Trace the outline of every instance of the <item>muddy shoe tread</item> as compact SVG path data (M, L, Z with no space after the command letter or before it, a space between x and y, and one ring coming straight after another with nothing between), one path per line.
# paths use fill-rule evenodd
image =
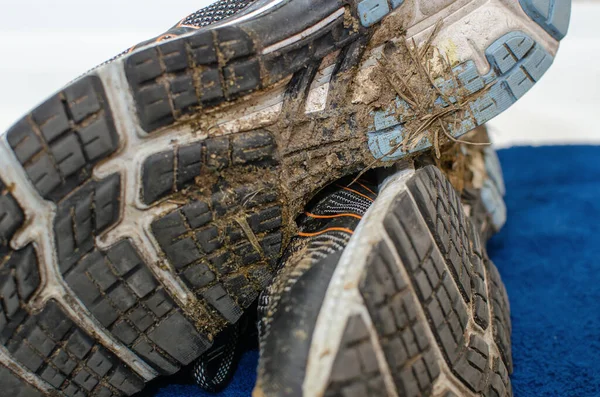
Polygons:
M337 264L338 268L325 283L329 289L318 312L313 312L302 324L314 324L315 329L299 342L292 335L289 323L277 321L277 311L270 318L270 333L264 343L259 370L258 395L272 396L298 396L317 391L313 387L321 387L325 396L393 395L410 396L513 396L509 375L512 371L510 344L511 326L506 292L496 268L488 258L478 233L465 213L459 196L445 176L434 166L426 166L413 172L395 197L387 198L385 188L373 205L350 241L348 248L359 243L355 251L344 252ZM281 347L306 350L301 364L272 366L271 360L277 355L273 340ZM303 308L310 297L288 290L279 299L304 300ZM339 335L335 323L344 318L345 323ZM369 233L369 244L360 239L361 233ZM299 376L304 389L295 380L291 388L289 380ZM338 317L327 309L346 310ZM320 375L318 381L306 376L316 376L315 364ZM355 287L360 300L350 293ZM378 227L368 222L382 222ZM354 296L345 301L344 294ZM364 305L364 311L358 309L356 305Z
M71 329L91 337L113 365L102 377L92 370L93 364L78 358L76 364L91 374L86 384L84 372L66 373L43 361L44 375L22 366L5 345L0 350L0 366L21 380L23 393L49 393L56 390L66 395L100 397L132 394L139 385L163 373L172 373L208 348L215 333L237 320L272 278L283 245L292 237L291 221L318 190L339 178L364 169L377 155L372 138L389 137L389 123L379 131L379 116L372 114L362 121L359 106L350 100L353 84L370 45L371 27L403 5L403 1L325 1L317 4L302 0L287 2L234 23L196 29L183 23L168 35L146 43L75 80L28 113L0 138L0 273L3 290L0 323L6 344L26 321L35 321L51 304L56 315L73 323ZM495 373L502 378L501 363L511 369L508 318L505 293L488 292L485 286L493 265L484 257L462 249L469 237L453 201L444 204L445 215L460 217L457 222L440 226L449 232L457 227L456 245L444 246L445 236L437 237L442 259L451 264L450 274L458 286L457 317L464 306L477 309L473 321L484 330L491 329L503 352ZM497 82L477 106L474 124L495 114L488 105L495 98L520 97L552 62L544 43L509 33L493 42L486 53L495 70L481 77L468 61L458 67L463 88L479 95L483 85ZM323 111L310 110L307 99L320 82L328 85L329 95ZM558 12L561 21L536 20L551 35L566 32L565 12ZM164 336L167 325L187 335L178 347ZM505 43L518 58L508 66L498 61ZM108 381L114 372L132 384L123 391ZM473 267L465 268L456 262L472 255ZM548 3L548 7L564 10L566 1ZM523 67L534 79L521 80ZM497 225L504 215L501 211L493 217ZM343 107L330 98L346 98ZM523 0L535 13L539 6ZM266 114L277 109L277 121ZM527 51L511 44L527 43ZM502 198L493 192L489 203ZM17 395L16 382L8 381ZM58 374L50 378L51 366Z

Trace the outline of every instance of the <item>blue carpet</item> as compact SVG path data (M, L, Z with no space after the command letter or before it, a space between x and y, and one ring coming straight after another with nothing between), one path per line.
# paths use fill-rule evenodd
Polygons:
M508 223L501 233L493 238L489 245L489 252L499 269L508 290L511 306L513 329L512 335L514 364L513 386L516 397L540 396L579 397L600 397L600 371L598 364L600 356L600 147L571 146L569 147L515 148L499 151L507 186ZM245 355L232 386L217 396L246 397L250 395L255 378L256 351ZM181 376L172 384L154 384L146 394L156 397L204 397L210 395L200 392L195 386L182 384L186 378Z

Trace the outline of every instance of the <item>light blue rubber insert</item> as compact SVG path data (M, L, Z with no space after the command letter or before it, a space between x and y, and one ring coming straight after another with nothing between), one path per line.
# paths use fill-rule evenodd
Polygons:
M566 35L569 26L571 10L571 0L519 0L524 11L537 23L556 39L561 40Z
M458 100L453 96L459 91L463 97L486 89L479 97L469 104L471 113L470 117L446 125L447 131L456 138L488 121L505 110L521 97L537 82L552 63L553 59L543 48L522 32L511 32L490 45L486 51L486 56L492 68L485 76L479 74L474 62L468 61L454 68L453 71L456 78L439 79L435 82L450 102L454 103ZM386 161L398 160L409 153L426 148L431 144L427 136L414 148L406 152L400 147L404 134L404 116L411 113L409 104L397 97L395 101L385 109L372 112L373 123L368 134L368 145L374 157ZM436 101L437 105L448 106L440 96Z
M493 224L497 231L505 224L507 217L507 211L506 206L499 191L497 189L495 184L489 179L485 180L485 181L481 191L481 195L482 201L486 209L491 215Z
M393 9L395 9L404 3L404 0L390 0L391 5Z
M364 0L359 2L357 8L360 20L362 25L366 27L370 26L378 22L385 16L390 12L390 8L388 4L387 0Z
M380 21L385 16L390 13L391 9L395 9L404 3L405 0L389 0L389 5L387 0L363 0L358 3L357 9L361 23L364 27L368 27Z

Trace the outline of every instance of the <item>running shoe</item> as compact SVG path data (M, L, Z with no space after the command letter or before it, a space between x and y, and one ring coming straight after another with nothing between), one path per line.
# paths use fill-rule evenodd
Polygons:
M136 46L68 84L14 124L0 139L0 388L13 396L117 397L134 394L155 377L174 373L209 350L221 331L236 323L272 278L283 248L296 233L295 219L320 189L347 175L403 161L427 150L436 150L508 108L540 79L552 62L569 23L570 0L419 0L284 0L230 1L221 1L180 21L171 31Z
M509 376L512 371L509 305L505 289L495 266L487 256L484 244L489 236L503 225L506 213L503 200L503 180L494 150L458 145L443 153L454 161L443 161L440 168L422 161L400 163L402 168L377 183L373 177L333 189L311 206L299 225L300 231L291 244L279 274L260 298L260 360L254 397L313 396L341 397L418 396L452 397L479 396L513 396ZM456 188L463 192L463 202Z

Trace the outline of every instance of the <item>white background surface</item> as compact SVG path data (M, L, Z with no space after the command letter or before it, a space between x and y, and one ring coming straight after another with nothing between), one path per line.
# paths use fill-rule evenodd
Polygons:
M0 131L4 131L16 120L69 81L134 44L160 34L190 13L209 4L212 0L173 0L169 2L162 0L105 0L98 2L79 0L0 0L0 105ZM490 123L496 145L568 143L600 143L600 23L600 2L580 1L574 3L569 34L563 41L554 64L541 81L519 102Z

